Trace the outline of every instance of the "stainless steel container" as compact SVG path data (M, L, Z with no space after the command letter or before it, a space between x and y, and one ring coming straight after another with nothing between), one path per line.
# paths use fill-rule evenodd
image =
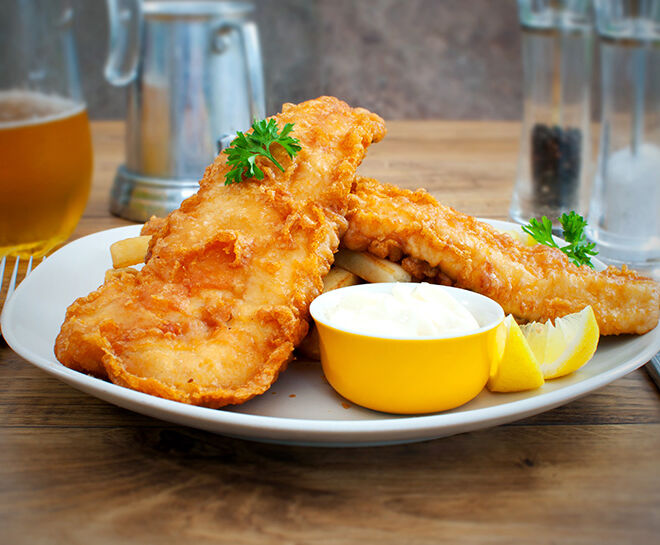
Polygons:
M110 51L105 73L111 84L128 86L126 137L126 162L118 170L112 190L110 208L112 213L136 221L144 221L153 215L161 216L178 207L181 201L194 193L205 168L219 151L223 137L249 127L253 119L265 117L263 74L257 27L249 18L254 7L249 3L208 1L177 2L127 0L107 0L110 25Z

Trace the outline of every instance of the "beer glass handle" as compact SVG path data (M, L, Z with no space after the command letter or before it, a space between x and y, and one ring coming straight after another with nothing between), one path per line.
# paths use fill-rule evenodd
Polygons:
M236 30L239 34L243 50L243 57L245 64L248 83L250 116L251 120L262 120L265 116L265 98L263 70L259 38L257 26L254 22L246 21L236 23L228 21L223 24L223 26Z
M104 72L106 79L112 84L118 86L127 85L136 77L138 66L142 21L141 0L106 0L109 19L109 46L107 59Z

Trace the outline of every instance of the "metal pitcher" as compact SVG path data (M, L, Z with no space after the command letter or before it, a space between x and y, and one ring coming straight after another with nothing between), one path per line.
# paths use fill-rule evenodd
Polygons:
M198 181L229 135L249 127L253 119L265 117L263 73L257 27L249 18L254 6L247 2L187 1L173 2L141 0L107 0L110 27L109 52L104 74L111 84L128 87L126 138L126 163L119 168L112 188L110 208L112 213L136 221L144 221L153 215L161 216L178 207L181 201L198 190Z

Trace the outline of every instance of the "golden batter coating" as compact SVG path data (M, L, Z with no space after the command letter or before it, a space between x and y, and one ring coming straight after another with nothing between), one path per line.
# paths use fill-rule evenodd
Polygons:
M559 250L542 245L528 247L488 225L439 203L422 189L414 192L359 177L349 198L348 229L342 240L342 246L358 251L366 251L398 261L417 279L453 284L491 297L503 306L505 312L529 321L544 321L580 311L587 305L592 305L602 335L645 333L657 325L660 312L660 284L626 269L619 270L612 266L599 273L586 266L577 267Z
M292 135L299 139L302 149L292 160L281 150L277 158L287 171L282 172L266 159L256 159L265 174L264 181L248 180L225 187L226 155L221 154L206 171L198 192L163 220L156 220L144 228L153 235L145 266L141 271L123 270L109 272L105 283L96 291L69 306L54 352L64 365L146 393L192 404L214 407L243 402L267 390L289 360L293 349L307 333L308 305L322 291L322 279L328 271L346 223L344 216L355 172L371 142L380 140L386 134L383 119L365 110L352 108L335 98L323 97L297 105L287 104L275 118L280 129L287 123L295 123Z

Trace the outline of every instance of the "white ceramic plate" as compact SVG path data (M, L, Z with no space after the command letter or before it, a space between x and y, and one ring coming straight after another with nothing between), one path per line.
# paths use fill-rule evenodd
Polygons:
M605 385L645 364L660 348L660 326L645 335L616 338L603 338L593 359L582 369L567 377L549 382L536 391L511 394L493 394L485 390L475 399L462 407L447 412L420 416L399 416L375 412L355 406L336 394L324 379L319 362L293 362L268 392L240 406L218 410L191 406L130 390L71 370L61 365L54 357L53 346L67 307L78 297L87 294L98 287L111 263L108 247L112 242L138 234L141 226L130 226L97 233L77 240L61 249L36 268L6 304L2 317L2 331L8 343L19 355L46 372L84 392L133 411L172 422L227 435L262 441L304 445L357 446L401 443L431 439L514 421L557 407ZM498 228L518 228L512 224L491 221Z

